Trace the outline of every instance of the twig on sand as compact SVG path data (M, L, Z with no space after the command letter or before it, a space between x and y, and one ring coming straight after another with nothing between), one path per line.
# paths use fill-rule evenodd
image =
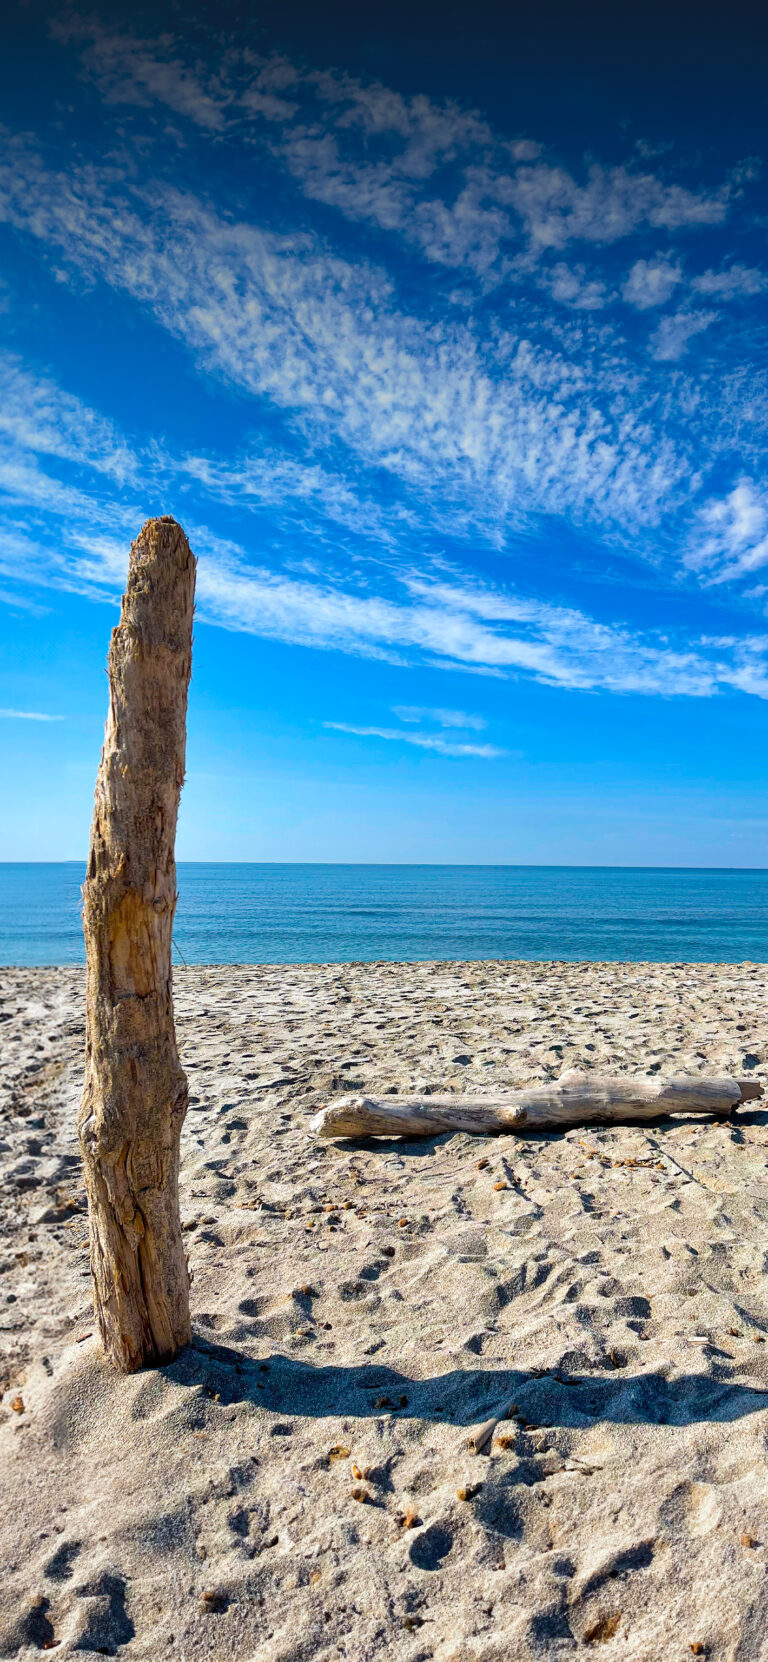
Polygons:
M489 1446L497 1426L517 1412L517 1405L513 1398L499 1406L494 1415L472 1430L469 1436L466 1440L476 1453L481 1453Z

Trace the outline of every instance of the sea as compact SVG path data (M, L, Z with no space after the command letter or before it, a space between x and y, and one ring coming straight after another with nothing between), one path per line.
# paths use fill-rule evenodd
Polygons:
M174 961L180 964L265 964L475 960L717 962L768 961L768 870L558 866L190 863L178 864L178 904L174 933ZM26 966L84 963L80 909L84 865L71 863L0 863L0 964Z

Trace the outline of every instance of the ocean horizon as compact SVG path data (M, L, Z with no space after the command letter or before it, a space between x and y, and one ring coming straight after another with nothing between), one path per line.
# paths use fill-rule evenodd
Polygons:
M614 962L768 962L768 869L764 868L179 862L174 959L179 964L260 964L498 960ZM84 862L0 863L0 964L33 967L85 962L80 913Z

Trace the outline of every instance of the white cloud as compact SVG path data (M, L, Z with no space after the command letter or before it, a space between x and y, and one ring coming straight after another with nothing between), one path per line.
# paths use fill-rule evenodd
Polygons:
M232 133L240 143L268 144L308 199L330 205L346 217L401 236L434 263L465 267L487 281L509 274L511 244L526 245L530 255L559 249L576 240L608 245L645 226L670 231L722 224L746 171L714 189L691 189L633 165L607 168L593 162L580 177L541 156L541 146L529 138L505 139L475 110L422 95L406 97L385 86L333 70L317 71L290 63L284 56L229 50L207 68L191 60L181 40L168 35L144 41L83 18L72 18L54 29L60 39L80 44L85 68L109 102L163 107L214 135ZM597 288L583 304L597 305Z
M751 297L764 292L768 284L766 274L759 270L735 263L720 271L711 270L700 274L691 279L690 285L693 290L701 294L726 300L742 297Z
M309 647L478 674L526 675L557 688L709 696L725 685L761 694L766 673L754 642L674 648L661 636L642 637L619 625L598 623L579 610L479 585L463 574L440 581L389 564L389 596L370 592L369 573L341 581L307 567L304 575L254 565L236 543L220 538L194 517L186 526L199 560L198 609L203 622ZM26 516L7 523L0 535L0 575L30 588L70 589L95 599L112 599L123 587L130 541L142 519L135 506L107 496L101 474L89 486L70 487L42 471L35 451L23 452L22 444L50 446L48 428L16 424L19 451L12 469L0 477L26 508ZM767 504L755 486L744 480L724 502L709 503L703 512L698 564L707 574L755 569L766 557ZM408 725L414 719L457 729L482 727L482 718L443 706L427 709L397 705L396 716ZM192 470L198 483L219 490L220 471L215 464ZM82 411L82 433L93 433L97 462L101 455L101 428ZM77 466L86 476L90 456L84 439L77 448ZM159 457L166 484L174 479L172 457ZM50 514L61 518L60 530L53 535L47 521ZM326 487L310 474L307 493ZM343 499L343 513L352 513L354 504ZM179 476L190 477L186 460Z
M753 297L765 291L768 280L760 270L735 263L720 271L710 270L686 278L681 261L659 254L652 259L639 259L632 265L622 288L622 296L626 302L641 311L665 305L681 284L695 294L725 301ZM688 338L715 318L713 313L680 312L667 326L668 341ZM696 321L696 331L690 328L690 319ZM679 356L678 351L669 355Z
M536 258L578 241L607 246L646 226L668 231L720 224L727 215L733 191L728 182L714 191L696 192L627 167L605 168L593 163L580 180L565 168L530 154L536 147L516 147L500 140L476 114L420 99L409 109L404 100L395 99L397 123L377 129L390 140L375 158L347 140L347 131L358 126L328 98L324 109L322 97L314 120L281 131L273 147L307 197L333 207L350 220L372 224L415 245L429 261L471 270L485 280L498 280L513 271L513 249L523 247ZM452 163L456 181L451 189L442 178L439 196L432 176ZM598 288L586 290L594 306ZM380 89L382 105L387 103L386 89Z
M663 558L669 545L665 530L700 487L695 426L708 430L704 390L680 386L676 408L652 363L676 362L717 314L686 309L663 321L650 342L651 361L643 373L600 314L615 297L614 286L593 266L549 257L576 240L607 246L643 227L669 231L722 223L742 184L736 177L713 190L693 190L636 167L565 169L548 161L530 139L504 140L477 112L264 55L223 51L219 61L196 62L181 38L143 40L73 17L54 31L77 45L105 97L140 112L170 110L216 142L271 143L307 195L417 242L428 258L480 273L484 284L512 274L539 288L516 296L503 328L467 314L406 313L387 272L362 260L342 257L311 231L280 235L164 183L136 185L147 168L73 165L54 173L26 142L11 139L0 175L0 217L58 252L77 283L99 279L130 295L188 347L203 367L288 416L299 455L280 454L274 446L232 461L210 456L156 458L154 476L232 505L279 509L297 530L331 541L335 528L373 540L395 558L404 531L449 537L481 536L498 549L553 514L639 555ZM634 262L623 290L642 309L659 303L680 270L672 254ZM5 489L19 501L63 492L45 469L23 475L16 454L4 471ZM103 437L101 465L132 469ZM542 288L568 310L542 319ZM382 470L394 488L380 490Z
M411 732L372 726L360 726L346 723L326 721L322 724L326 728L362 737L373 737L408 744L446 756L457 757L477 757L485 759L494 759L507 754L504 750L489 744L477 744L448 740L440 735Z
M64 43L72 41L84 45L83 62L87 72L97 81L107 102L134 104L147 107L158 103L205 129L215 132L223 128L228 100L221 82L215 90L204 87L208 72L200 66L191 69L175 51L173 38L167 35L145 42L72 15L69 19L54 19L50 26L53 37Z
M652 259L639 259L630 269L622 289L622 295L626 302L639 310L645 310L665 304L682 279L682 267L677 263L660 255Z
M74 265L130 293L224 378L293 413L308 438L322 447L332 438L346 446L359 466L383 468L447 524L475 526L498 538L542 509L605 525L651 525L690 489L691 461L668 436L651 431L631 376L621 376L615 361L594 368L512 336L484 343L471 326L424 322L399 311L382 273L332 257L311 237L281 238L252 225L226 222L193 197L162 187L136 198L117 198L113 182L93 172L70 177L49 174L22 148L0 174L0 216L62 248Z
M754 638L744 642L716 640L672 646L661 636L641 636L620 625L597 623L581 610L478 584L462 572L439 580L406 568L391 554L386 575L388 594L371 592L371 581L381 574L381 558L357 572L347 564L343 581L305 561L304 573L254 565L239 545L213 534L202 519L193 516L186 526L199 557L198 606L202 621L303 646L486 675L529 675L556 688L708 696L727 685L762 695L765 673ZM0 576L28 589L70 589L94 599L109 599L120 593L126 573L128 545L143 517L135 504L119 499L119 478L103 479L104 431L95 413L77 405L71 460L82 482L74 487L46 473L42 465L57 439L57 422L8 422L17 443L9 458L0 455L0 486L24 508L15 522L9 518L0 535ZM751 572L768 561L768 497L749 480L742 480L724 499L711 500L700 513L698 539L687 561L709 581ZM168 511L168 492L189 479L217 500L224 491L236 503L238 480L252 478L245 464L191 463L150 448L145 458L128 451L119 435L110 432L107 454L130 454L132 475L146 500L143 467L157 461L164 484L157 511ZM325 504L352 525L358 502L345 494L343 478L290 464L274 491ZM396 705L399 721L480 730L484 719L458 709ZM46 409L69 412L71 405L45 382ZM38 408L35 386L27 376L22 407ZM91 436L96 477L88 481ZM382 530L373 517L368 528L373 539ZM62 522L54 535L48 522L52 514ZM268 489L257 469L258 489Z
M44 616L50 611L50 607L21 592L0 588L0 604L8 607L13 610L25 612L33 616ZM3 541L0 536L0 547Z
M349 479L313 460L298 459L269 447L258 454L247 454L235 460L218 457L185 456L164 458L168 471L177 479L201 486L209 498L232 506L287 510L304 531L319 535L326 521L392 549L398 547L398 535L421 524L417 515L404 504L393 500L384 507L354 487Z
M486 720L480 716L459 710L452 709L397 705L392 707L392 713L400 720L407 723L417 723L423 721L433 722L447 729L466 729L483 730L487 725Z
M560 249L569 241L577 239L608 244L625 237L643 224L668 230L721 223L728 210L730 191L726 185L714 192L696 193L678 185L666 185L653 174L636 172L625 167L605 168L596 163L590 166L583 185L565 170L541 161L521 168L500 190L515 206L536 245Z
M724 687L735 687L758 696L768 696L768 680L754 640L728 648L673 648L662 638L643 638L621 626L598 624L581 611L457 581L442 584L409 577L401 600L387 599L330 583L300 578L253 566L236 546L193 523L186 526L198 558L198 618L204 623L313 648L387 660L392 663L505 675L528 675L553 687L660 695L711 696ZM64 535L52 548L16 531L0 536L0 572L37 587L69 589L95 599L115 597L122 588L127 567L127 541L75 531ZM439 707L420 718L458 727L480 726L480 718ZM409 722L413 707L398 706L398 719Z
M730 581L759 569L768 563L768 491L743 477L724 498L711 500L701 510L699 516L699 530L688 556L688 563L693 569L706 572L715 582Z
M209 621L299 643L486 675L529 674L551 685L707 696L724 685L762 686L754 646L680 645L592 620L580 611L473 587L469 576L441 585L426 580L438 537L452 552L469 535L504 550L556 520L640 558L678 559L702 495L701 458L734 448L747 405L735 378L669 375L655 365L675 362L718 314L684 305L660 322L642 362L606 309L616 298L616 271L599 252L638 232L621 293L642 312L687 293L726 300L761 293L762 274L732 261L689 280L677 252L646 253L679 230L722 225L741 188L736 177L709 191L670 182L663 165L559 167L529 139L505 140L476 112L250 52L199 63L179 38L145 41L71 20L57 31L85 48L88 72L140 128L137 149L91 165L69 158L54 172L27 141L10 139L0 171L0 218L56 255L58 278L109 284L148 310L157 324L185 343L200 366L251 397L262 431L287 431L290 454L273 438L236 456L175 455L144 438L133 450L94 412L8 358L0 361L0 489L19 511L0 548L5 576L17 558L32 580L99 595L119 587L140 513L125 488L150 511L190 508L201 549L200 602ZM345 255L332 245L340 226L331 214L316 216L324 231L279 232L237 216L223 187L213 202L169 185L169 114L177 136L188 121L214 144L269 145L306 199L299 210L306 225L310 198L412 245L431 263L461 269L461 279L432 275L415 311L404 308L389 272L348 251L362 236L343 227ZM301 542L302 573L292 545L278 571L266 545L259 566L206 530L206 502L268 511ZM704 508L689 569L730 575L760 566L765 531L740 541L735 507ZM752 376L755 450L768 419L768 396ZM159 140L160 183L146 178L153 132ZM406 559L421 562L421 583L397 584ZM55 513L63 523L57 545L40 528ZM308 535L327 545L313 574ZM488 289L503 278L512 280L493 310ZM442 304L442 289L465 296L452 310Z
M660 362L670 362L679 360L687 349L692 339L712 325L716 321L718 313L711 311L680 311L662 318L650 342L650 349L653 357Z
M339 650L406 664L437 662L442 667L529 675L553 687L659 695L712 696L722 687L736 686L762 695L764 672L754 666L754 642L738 645L728 657L713 658L699 649L671 647L662 637L644 638L620 626L599 624L580 611L462 583L442 584L408 579L411 605L255 570L231 557L200 563L198 590L202 620L315 648Z
M100 500L82 485L64 482L41 467L36 456L6 448L0 442L0 496L25 508L70 517L74 524L82 521L131 527L141 510L122 508L104 497Z
M552 267L547 279L549 290L555 300L562 304L584 311L595 311L603 309L610 301L612 297L611 291L603 280L589 276L583 266L570 267L561 261Z
M6 718L32 721L45 723L61 721L65 719L63 715L45 713L30 711L25 711L9 708L0 708L0 718Z
M13 450L26 451L76 463L106 474L122 483L135 473L135 460L129 448L112 424L70 394L63 392L50 376L32 373L12 354L0 350L0 441Z

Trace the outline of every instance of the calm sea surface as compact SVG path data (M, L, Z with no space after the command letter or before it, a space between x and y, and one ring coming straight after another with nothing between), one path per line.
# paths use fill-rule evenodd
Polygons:
M300 963L390 960L519 959L768 962L768 870L724 870L561 867L247 864L183 863L178 868L179 900L175 930L176 958L191 963ZM0 864L0 963L22 965L80 963L84 958L80 919L80 887L85 872L80 864Z

